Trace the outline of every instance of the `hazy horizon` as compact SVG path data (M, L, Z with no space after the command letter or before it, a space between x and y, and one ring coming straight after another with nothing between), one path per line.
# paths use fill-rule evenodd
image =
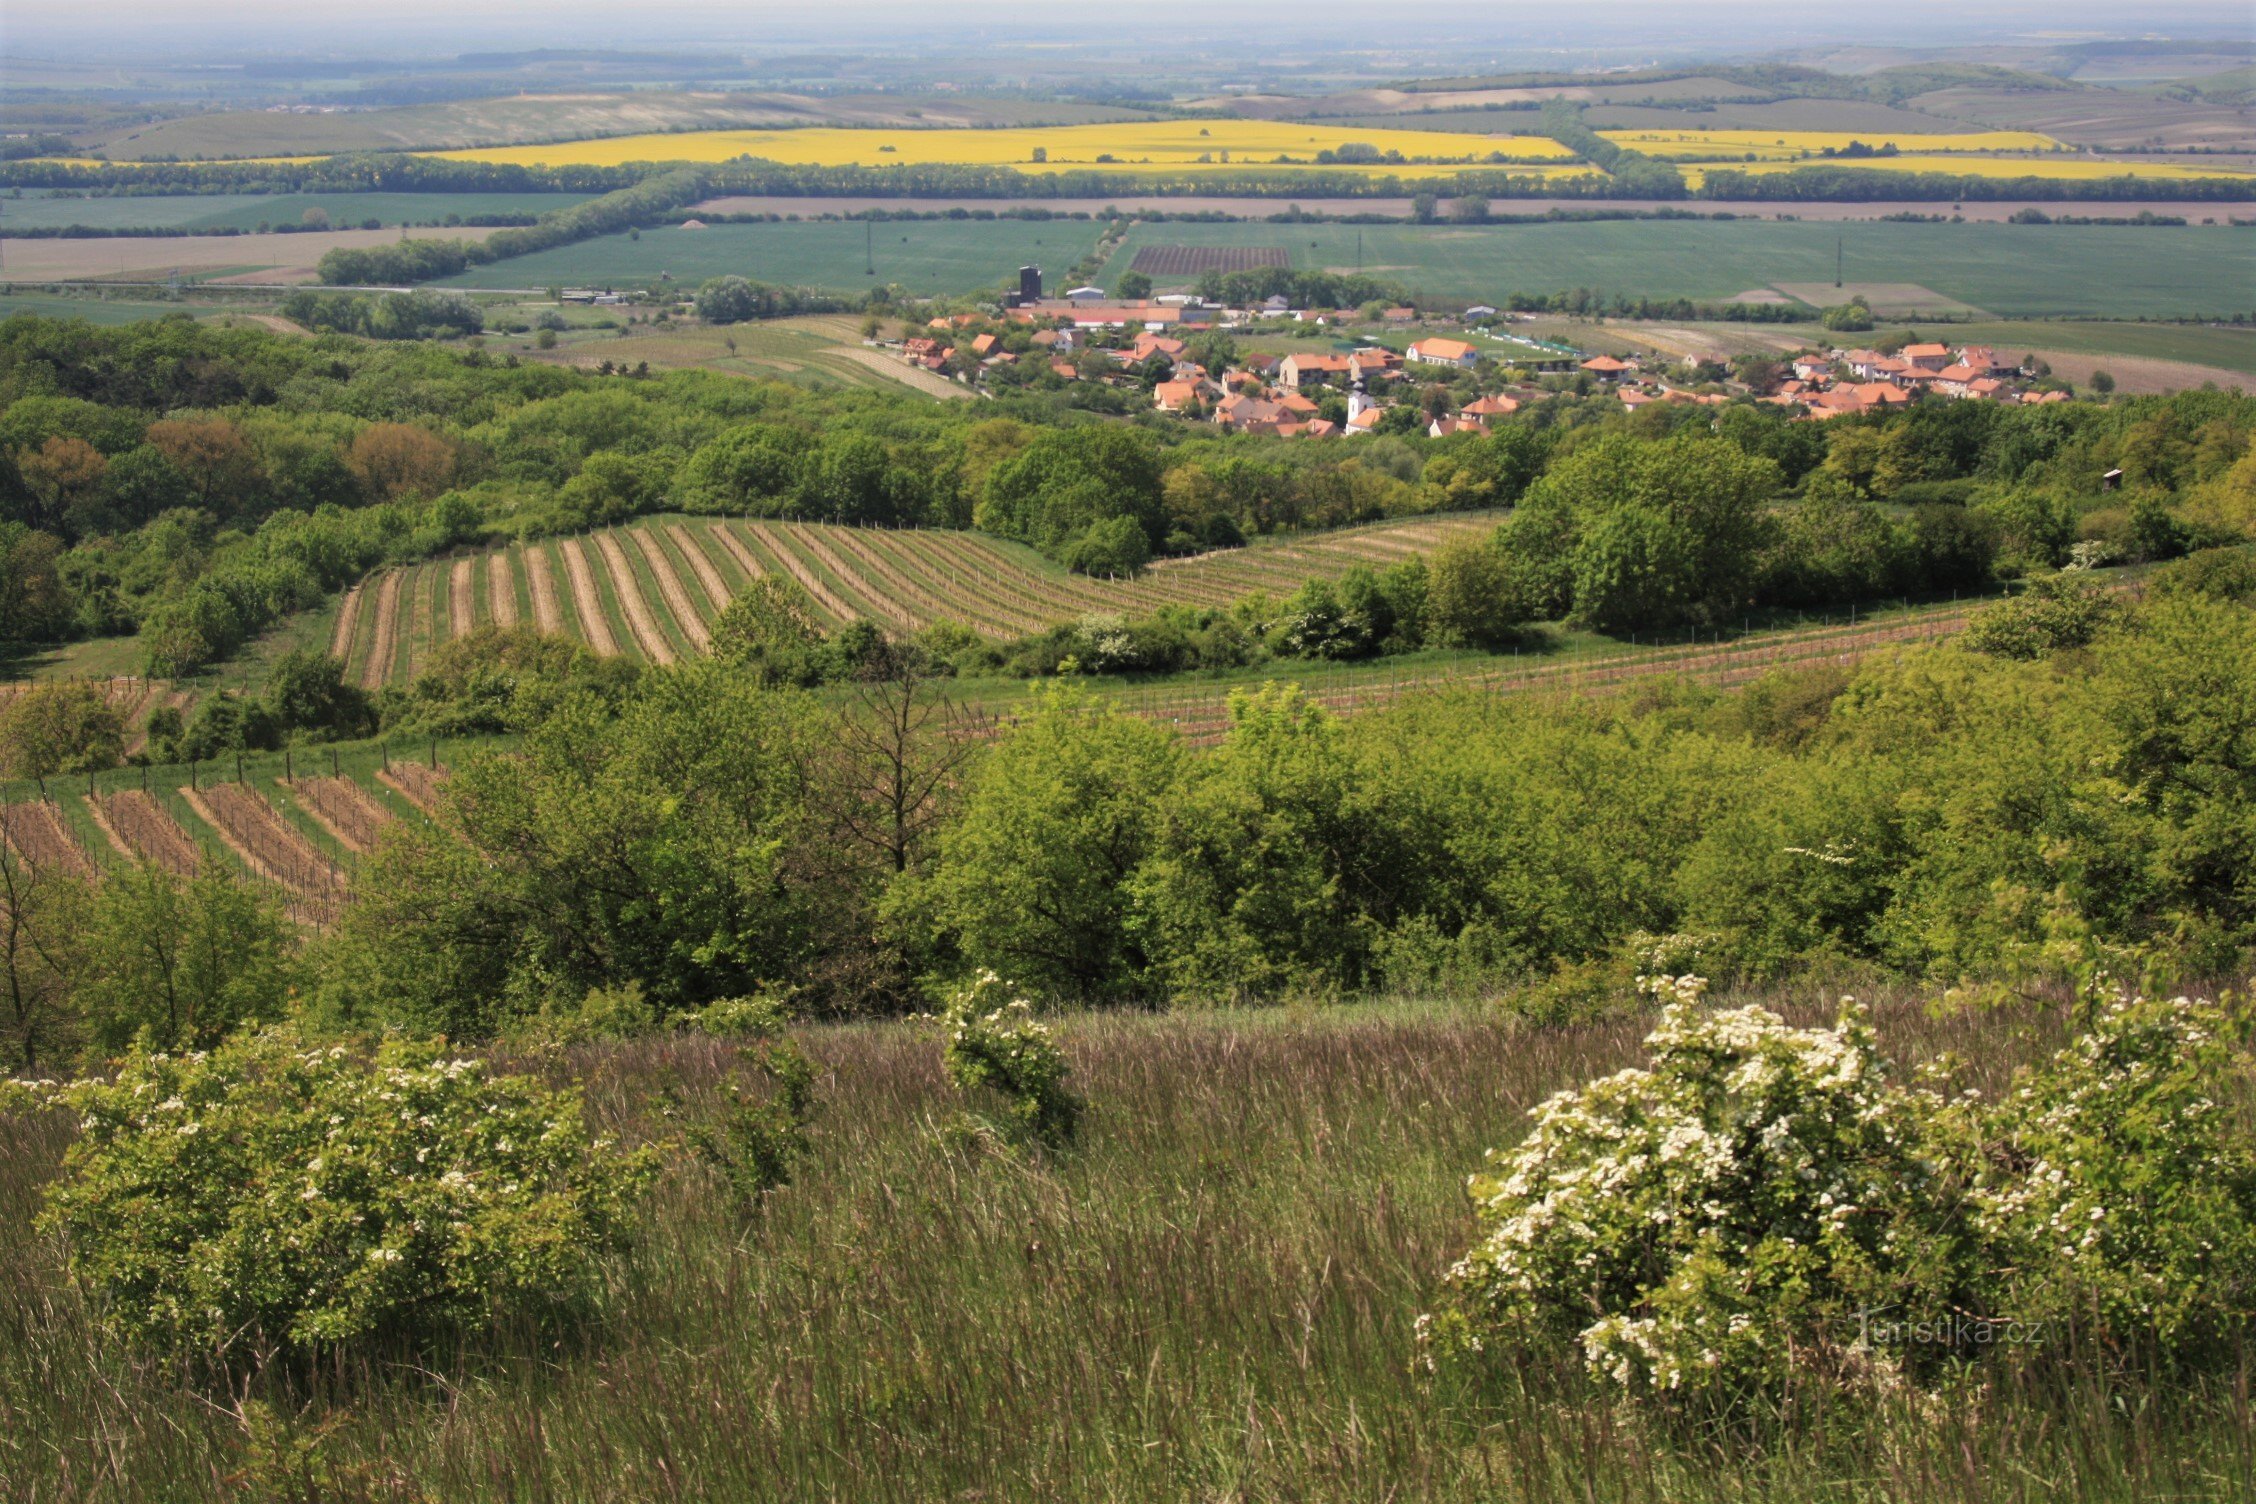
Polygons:
M2119 7L2025 3L1977 10L1939 0L1910 0L1883 13L1821 13L1779 0L1638 0L1592 12L1526 4L1468 17L1462 6L1417 0L1387 8L1385 29L1374 28L1369 9L1328 0L1253 0L1226 13L1194 0L1156 0L1129 19L1062 18L1055 6L1022 0L980 0L947 8L885 3L824 7L671 0L632 9L629 30L618 7L579 0L483 7L473 16L441 0L399 0L377 8L244 0L219 15L193 0L137 0L88 8L47 0L15 0L0 21L0 60L31 57L144 65L159 60L202 64L283 54L431 58L467 51L560 48L727 56L766 48L797 51L829 45L892 53L934 47L962 50L1013 45L1168 47L1260 40L1265 50L1301 53L1320 47L1375 58L1451 45L1487 50L1589 51L1605 58L1770 53L1813 47L1946 47L2154 37L2246 41L2256 29L2256 12L2239 0L2179 0L2126 22Z

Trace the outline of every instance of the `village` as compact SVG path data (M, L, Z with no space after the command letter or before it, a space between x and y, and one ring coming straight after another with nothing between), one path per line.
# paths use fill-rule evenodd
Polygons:
M1630 410L1665 402L1717 405L1748 397L1814 420L1897 408L1927 397L2018 403L2061 403L2074 394L2046 372L1985 346L1909 340L1846 350L1815 341L1799 352L1724 362L1603 354L1511 331L1528 317L1481 304L1446 312L1421 307L1305 308L1273 296L1257 307L1226 307L1187 293L1129 299L1084 286L1046 298L1038 268L1026 267L1000 307L938 315L887 348L912 365L987 393L1095 382L1119 394L1123 410L1147 409L1239 433L1312 439L1423 432L1431 437L1478 430L1530 403L1560 395L1608 397ZM1257 346L1265 336L1284 346L1324 342L1328 349L1263 353Z

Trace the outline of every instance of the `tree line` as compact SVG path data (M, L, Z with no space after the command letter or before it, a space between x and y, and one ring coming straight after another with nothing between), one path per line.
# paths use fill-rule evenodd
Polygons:
M2137 605L2110 600L2064 633L2039 594L2037 619L1900 655L1778 671L1740 691L1653 685L1612 700L1431 693L1345 721L1290 684L1239 692L1211 753L1064 681L1039 688L992 742L968 737L914 648L860 631L841 688L811 693L777 679L768 649L821 638L770 601L732 609L713 659L592 678L583 649L522 640L483 686L465 658L416 691L429 709L509 683L520 742L461 754L446 785L444 820L396 826L362 865L335 930L300 945L279 917L219 879L186 884L145 873L88 891L0 849L20 943L0 946L18 1053L41 1059L135 1035L192 1044L281 1009L292 986L331 1021L486 1038L631 986L658 1020L746 994L787 995L817 1014L907 1010L964 975L990 969L1036 995L1085 1003L1244 1000L1533 984L1552 1007L1619 984L1653 935L1698 934L1709 974L1775 978L1819 962L1961 983L2044 970L2064 933L2185 976L2227 973L2256 945L2256 907L2238 876L2256 778L2256 569L2243 549L2170 566ZM162 958L216 930L232 943L166 982Z

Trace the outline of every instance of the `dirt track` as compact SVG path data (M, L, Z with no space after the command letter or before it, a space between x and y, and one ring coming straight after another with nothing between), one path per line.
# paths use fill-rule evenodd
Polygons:
M518 615L513 572L510 567L510 556L505 549L491 554L487 562L489 613L494 624L505 628L517 625Z
M358 582L349 588L342 599L330 644L330 655L341 662L347 661L357 624L357 615L363 597L365 582Z
M615 531L606 531L594 535L630 630L647 659L661 665L673 663L678 655L659 627Z
M385 574L378 588L375 606L375 620L370 653L361 678L362 687L377 688L389 681L396 639L395 620L401 572L394 570Z
M535 544L527 546L524 553L529 591L536 630L550 635L563 631L562 611L557 597L551 558L546 550Z
M946 400L970 399L974 394L969 388L910 363L890 353L859 345L838 345L823 352L864 366L891 380L902 383L926 394Z
M710 645L710 630L658 539L647 529L637 528L630 534L649 568L663 600L681 632L700 652Z
M455 561L450 572L448 621L445 633L434 637L434 641L447 640L468 634L475 622L475 559L467 556Z
M620 650L603 609L600 595L579 538L565 538L558 543L558 550L563 559L583 636L592 650L601 656L617 656Z

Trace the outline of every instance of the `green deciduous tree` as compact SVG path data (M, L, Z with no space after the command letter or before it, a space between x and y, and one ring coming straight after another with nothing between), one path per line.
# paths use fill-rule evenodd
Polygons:
M1163 798L1176 782L1184 753L1172 733L1061 688L1046 691L1030 717L987 756L972 783L962 819L943 836L941 870L934 879L936 912L958 934L969 962L1055 997L1097 1000L1132 995L1143 986L1147 954L1135 936L1128 915L1128 882L1151 848Z

